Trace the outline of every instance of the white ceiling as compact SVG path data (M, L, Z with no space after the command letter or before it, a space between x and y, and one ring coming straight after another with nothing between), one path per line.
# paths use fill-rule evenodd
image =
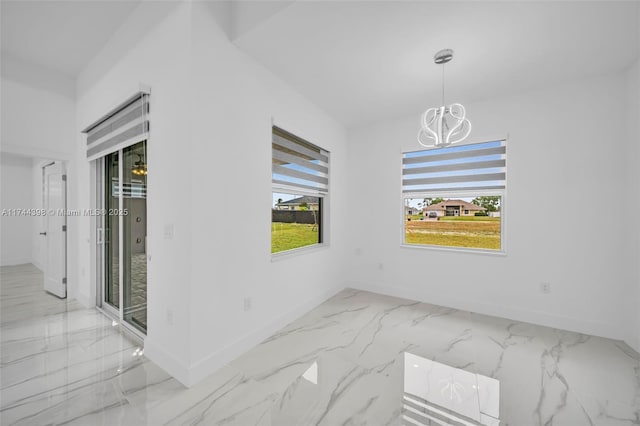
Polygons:
M115 0L75 1L46 0L40 1L18 0L1 0L1 48L3 54L7 53L22 60L54 70L70 76L76 76L85 65L97 54L127 17L139 4L140 0L119 1Z
M441 68L433 63L433 54L444 47L455 50L454 60L445 66L447 102L469 102L562 82L581 77L622 70L640 56L640 1L548 1L544 2L500 1L363 1L299 0L253 1L233 0L228 19L235 44L341 122L352 126L419 112L440 102ZM1 0L1 52L75 77L93 58L142 0L43 0L39 1ZM207 0L221 4L223 0Z
M297 1L235 38L234 43L336 118L350 126L413 113L418 115L426 108L441 103L441 68L433 63L434 52L450 47L455 51L454 59L445 68L447 102L466 102L494 97L501 94L553 84L584 76L625 69L640 55L640 1L558 2L416 1Z

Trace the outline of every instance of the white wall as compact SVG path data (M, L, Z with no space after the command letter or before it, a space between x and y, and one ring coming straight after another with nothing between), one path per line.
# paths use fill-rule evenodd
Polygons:
M346 134L342 126L230 43L205 4L195 2L193 14L193 57L192 80L194 121L192 127L191 185L192 197L192 247L191 340L192 382L221 366L343 287L345 235L349 216L346 212L347 189ZM325 229L329 232L330 248L272 262L270 252L271 224L271 134L272 118L275 124L330 151L330 206ZM242 307L245 296L252 299L252 310L245 312Z
M33 207L32 163L29 158L3 153L0 157L0 209L29 209ZM32 234L34 217L26 215L9 215L1 214L0 221L1 236L0 257L0 265L14 265L32 262Z
M29 184L25 183L22 192L31 194L31 200L23 207L42 208L42 199L41 164L52 161L43 159L69 160L73 155L76 135L74 131L75 115L75 84L72 78L54 71L24 61L3 52L1 64L0 95L1 100L0 117L1 150L3 154L21 155L24 163L30 166ZM44 264L44 238L37 234L42 230L39 219L35 218L31 222L32 229L29 234L30 254L28 260L41 269ZM76 177L69 175L70 182Z
M625 320L621 307L628 294L629 263L624 255L625 239L629 221L619 220L620 214L612 214L618 202L627 200L625 160L625 117L619 115L625 101L626 82L622 73L514 95L475 104L461 99L474 126L471 138L481 141L509 135L507 151L506 244L507 256L500 256L401 248L401 150L417 150L418 115L354 130L349 136L349 211L362 210L362 206L376 205L371 214L363 214L352 224L350 238L353 266L348 277L353 286L493 315L620 339L627 338ZM541 294L539 283L551 282L551 294Z
M142 5L92 64L81 74L78 83L77 129L82 128L129 96L141 82L151 86L151 139L149 143L148 210L148 326L145 354L187 385L191 385L341 288L346 215L341 214L346 204L346 136L342 127L233 46L206 2L182 3L157 20L130 50L115 54L120 39L155 5ZM330 248L271 263L270 249L271 169L271 118L279 125L331 151ZM88 219L78 218L77 258L78 298L90 302L95 295L91 278L91 224ZM77 137L78 206L91 203L90 168L84 158L83 136ZM239 200L254 213L238 215L237 211L228 208L230 199ZM243 298L252 297L253 309L244 313ZM164 237L168 225L174 227L173 239ZM106 70L104 56L112 60Z
M198 155L191 147L189 112L190 108L190 84L188 72L190 64L190 7L187 2L179 5L162 2L143 2L134 12L100 53L79 76L77 85L76 172L79 178L76 183L79 207L92 206L91 170L85 155L85 137L80 131L137 91L141 83L151 86L150 139L148 146L148 186L147 190L148 234L148 335L145 343L147 355L179 379L185 381L189 357L190 327L189 320L190 278L191 194L189 182L190 160ZM95 276L92 267L94 239L90 217L76 218L77 231L75 252L71 256L78 261L75 274L79 286L74 296L88 304L95 303ZM164 236L166 226L173 226L173 237L169 239ZM173 318L170 324L166 322L168 314Z
M3 52L2 59L0 96L1 100L0 120L2 124L0 132L2 151L32 157L49 158L65 160L72 156L75 138L74 130L75 108L74 79L61 74L23 61Z
M184 383L192 384L343 286L345 277L354 286L455 307L627 340L634 331L625 321L637 316L637 305L627 304L626 315L619 308L633 289L631 264L638 265L621 255L621 247L633 247L623 223L563 207L626 198L629 185L619 185L638 176L621 165L635 152L608 148L602 141L623 140L627 135L617 111L627 101L627 81L617 74L467 106L476 138L510 135L508 152L507 257L401 249L400 156L402 148L416 149L417 115L352 131L347 140L343 127L233 46L206 3L143 2L94 61L80 74L75 89L77 105L63 83L57 89L34 82L27 84L3 69L3 147L33 155L57 158L72 152L69 167L69 209L92 206L91 169L85 158L85 139L79 131L136 91L141 83L152 86L148 192L148 334L145 354ZM270 131L271 121L331 151L330 248L273 262L270 255ZM89 306L95 301L92 261L93 232L90 218L79 217L69 223L70 249L69 294ZM229 200L240 200L254 212L248 216L229 209ZM564 211L552 217L538 215L540 203ZM540 281L552 282L552 294L539 294ZM26 104L45 106L32 117ZM245 313L242 299L251 297L253 308ZM53 120L48 114L57 107L65 114ZM34 122L46 124L40 129L21 130ZM457 280L444 280L455 272ZM629 133L637 140L637 128ZM64 144L71 134L70 148ZM173 237L164 235L172 227Z
M628 175L627 177L628 189L626 193L631 204L630 209L636 212L640 212L640 161L640 60L627 71L627 100L626 109L628 113L627 118L627 168ZM628 244L626 260L631 266L630 276L628 280L629 288L629 297L626 298L628 315L628 335L627 342L640 353L640 225L637 221L633 221L629 224L632 228L627 232Z

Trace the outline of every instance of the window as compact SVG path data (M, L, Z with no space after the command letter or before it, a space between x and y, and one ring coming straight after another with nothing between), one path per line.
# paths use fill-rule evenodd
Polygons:
M323 243L325 207L328 195L329 173L329 152L280 128L273 126L272 131L272 171L271 248L272 254L294 250L309 246L319 245Z
M504 196L506 180L506 143L504 140L463 145L404 153L402 171L403 209L406 213L411 208L419 214L413 215L404 214L403 239L404 244L412 246L429 246L472 249L487 251L504 251L504 218L502 214L504 210Z

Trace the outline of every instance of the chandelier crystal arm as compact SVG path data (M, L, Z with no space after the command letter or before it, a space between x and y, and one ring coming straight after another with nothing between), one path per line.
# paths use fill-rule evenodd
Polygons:
M465 139L469 135L471 128L470 122L466 118L466 111L463 105L457 103L450 105L449 110L450 114L456 121L453 127L447 132L445 144L447 145L459 142Z
M437 120L439 108L430 108L422 114L421 123L422 127L418 134L418 141L422 146L427 147L434 147L436 142L438 138L438 134L431 128Z

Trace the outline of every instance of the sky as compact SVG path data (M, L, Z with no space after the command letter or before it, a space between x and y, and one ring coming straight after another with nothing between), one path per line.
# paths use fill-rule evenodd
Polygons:
M283 193L273 192L272 203L272 209L277 203L279 198L280 198L284 201L288 201L292 199L300 197L302 195L287 194Z

